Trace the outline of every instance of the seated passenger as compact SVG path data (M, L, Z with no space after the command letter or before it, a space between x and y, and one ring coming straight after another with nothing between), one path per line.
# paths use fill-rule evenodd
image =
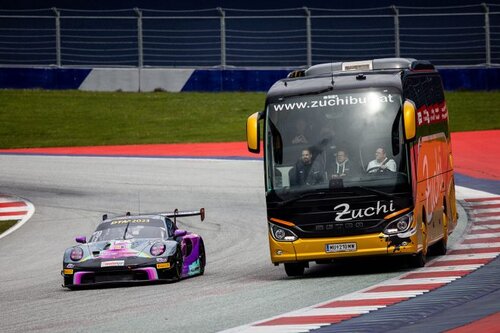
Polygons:
M290 171L290 181L291 185L314 185L319 184L325 182L325 175L324 168L318 163L314 163L313 156L310 149L303 149L300 159Z
M295 126L295 130L293 134L292 135L290 143L295 145L296 144L305 144L309 143L310 140L308 130L307 132L308 125L305 119L300 118L296 120Z
M330 173L332 174L331 178L333 179L338 178L342 178L353 174L354 169L352 168L351 163L345 150L339 150L336 155L335 163L334 163L332 172Z
M397 167L396 163L393 159L389 159L386 154L384 147L377 147L375 154L375 160L370 161L367 167L367 172L370 173L384 172L388 170L396 173Z

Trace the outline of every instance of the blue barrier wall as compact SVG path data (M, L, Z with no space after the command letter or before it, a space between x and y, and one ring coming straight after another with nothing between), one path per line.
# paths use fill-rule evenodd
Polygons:
M44 68L0 68L0 88L15 89L78 89L83 81L91 71L91 69L78 69Z
M177 86L182 87L175 91L203 91L207 92L240 91L267 91L273 83L287 75L289 69L265 70L243 69L212 69L208 70L193 70L192 74L184 78L176 76L171 79L182 80ZM92 69L62 68L0 68L0 89L79 89L92 71ZM445 90L500 90L500 68L470 68L450 69L438 69L443 79ZM123 77L124 69L118 69L114 72L111 68L109 75L113 76L106 81L112 82L126 79L130 80L130 76ZM108 91L123 90L107 83L102 89L95 89ZM172 90L162 87L160 83L155 89ZM138 71L132 68L126 71ZM169 81L168 74L164 80ZM155 69L147 69L150 71Z
M438 69L442 77L445 90L500 90L500 68L473 68L469 69L466 68L462 69Z
M182 91L210 91L214 92L227 91L266 91L277 81L287 76L290 70L232 70L196 70L185 85Z

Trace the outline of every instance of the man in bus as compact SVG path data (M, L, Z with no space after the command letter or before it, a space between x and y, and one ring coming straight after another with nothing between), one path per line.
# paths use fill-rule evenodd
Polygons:
M291 185L314 185L319 184L325 182L325 173L323 168L320 163L314 163L313 155L310 149L307 148L302 150L301 157L300 159L290 171L290 181Z
M333 167L332 174L331 178L334 179L342 178L352 174L352 169L350 160L349 160L347 152L344 150L339 150L336 155L336 159L334 164Z
M388 170L396 173L397 166L394 160L387 157L385 149L382 147L377 147L375 154L375 160L370 161L367 167L367 172L370 173L386 172Z

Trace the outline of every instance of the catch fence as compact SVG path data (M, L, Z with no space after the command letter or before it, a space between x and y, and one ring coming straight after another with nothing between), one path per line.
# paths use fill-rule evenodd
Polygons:
M444 7L413 7L395 6L352 10L317 8L295 8L271 10L246 10L221 8L187 11L174 11L143 9L131 9L104 11L87 11L54 8L22 11L0 10L0 66L115 67L168 67L222 68L241 67L270 68L301 67L325 62L390 57L407 57L429 60L439 66L498 66L500 62L500 4L479 4L475 5Z

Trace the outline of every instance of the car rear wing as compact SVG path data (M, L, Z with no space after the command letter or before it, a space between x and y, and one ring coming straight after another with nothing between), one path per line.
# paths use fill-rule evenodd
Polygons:
M205 217L205 208L202 208L198 211L180 211L176 209L172 212L163 213L159 214L159 215L171 218L173 217L174 224L176 224L176 218L179 217L200 216L201 221L204 221Z
M140 214L143 215L158 215L171 218L173 217L174 223L175 225L176 223L176 218L179 217L200 216L201 221L204 221L205 217L205 208L200 208L200 210L198 211L180 211L176 209L172 212L153 213L145 214ZM109 218L108 214L104 214L102 217L103 222ZM131 212L127 212L124 216L131 216Z

